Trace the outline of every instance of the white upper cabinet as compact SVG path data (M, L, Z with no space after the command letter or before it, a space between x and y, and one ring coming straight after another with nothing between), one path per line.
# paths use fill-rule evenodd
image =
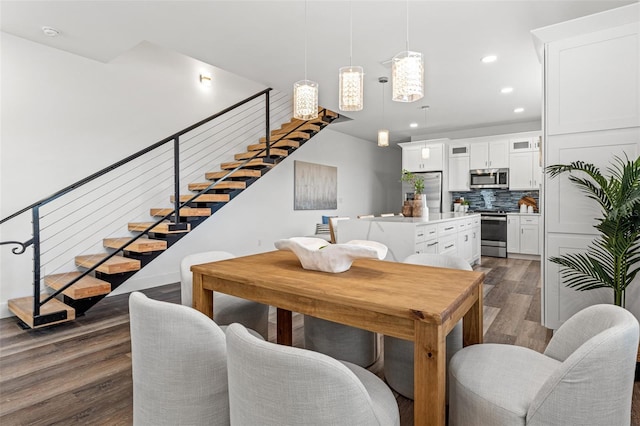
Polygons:
M470 165L471 169L502 168L509 168L509 141L505 139L506 140L498 140L483 142L474 142L470 144Z
M539 190L542 183L542 170L540 166L539 152L535 151L530 151L526 152L518 152L510 154L510 162L509 185L509 190Z
M469 156L459 156L457 157L450 157L448 160L448 174L449 172L448 187L448 191L469 191Z
M534 137L529 137L513 138L509 140L509 152L512 153L534 151L539 151L541 141L539 136Z
M403 143L399 144L402 149L402 167L408 171L415 172L442 171L444 168L444 144L440 143L435 144L422 142L417 142Z
M546 103L548 135L633 127L640 126L640 93L639 64L638 23L636 14L636 22L576 36L553 42L547 46L547 93L553 95Z
M468 143L453 143L449 145L449 157L469 156L470 149Z

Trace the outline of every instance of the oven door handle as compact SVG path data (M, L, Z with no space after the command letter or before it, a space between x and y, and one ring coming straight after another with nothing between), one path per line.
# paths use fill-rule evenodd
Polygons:
M505 221L507 220L506 217L499 217L485 216L481 216L481 220L484 221Z

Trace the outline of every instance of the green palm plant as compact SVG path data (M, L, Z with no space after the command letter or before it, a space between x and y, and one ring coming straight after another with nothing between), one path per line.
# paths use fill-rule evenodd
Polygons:
M612 288L614 296L614 304L625 307L625 292L640 269L637 265L640 261L640 184L640 157L633 161L626 158L616 157L607 171L610 176L606 178L594 164L577 161L567 165L554 165L547 167L546 171L552 178L566 172L570 173L569 180L576 185L591 199L595 200L600 206L603 217L595 218L598 222L594 227L600 232L585 253L566 254L548 259L561 266L561 275L568 287L581 291L603 288ZM583 172L587 177L576 176L572 172Z

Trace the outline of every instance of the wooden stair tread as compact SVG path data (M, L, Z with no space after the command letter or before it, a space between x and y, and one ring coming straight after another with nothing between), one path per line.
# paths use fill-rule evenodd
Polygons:
M208 203L219 202L227 202L231 199L228 194L199 194L192 202ZM189 200L194 196L192 195L181 195L179 198L181 203L187 202ZM172 203L175 201L175 196L171 194L170 199Z
M244 167L273 167L275 164L264 162L262 158L258 159L254 159L249 161L245 164L244 162L238 161L223 163L219 167L224 170L229 170L234 169L241 166Z
M206 217L211 216L211 208L198 208L182 207L179 211L179 217ZM176 209L170 208L151 208L150 211L150 215L156 217L163 217L169 214L173 214Z
M55 321L37 326L34 327L33 308L33 296L21 297L23 298L12 299L8 301L8 308L13 313L31 328L39 328L69 321L75 319L75 309L56 299L52 299L44 305L40 307L40 315L47 315L62 311L67 311L67 318L62 320ZM42 300L49 296L44 293L40 296Z
M168 226L173 223L167 222L163 222L153 228L148 232L153 232L159 234L187 233L191 231L190 224L187 224L187 230L170 231ZM148 228L154 224L154 222L137 222L133 223L128 223L128 230L134 232L144 232Z
M281 134L282 139L283 138L292 139L308 139L312 136L308 133L303 131L294 131L292 132L287 134L285 133ZM261 143L265 143L266 141L266 137L261 137L259 141ZM277 140L277 138L276 137L272 137L269 142L273 142Z
M221 189L245 189L247 184L243 181L229 181L225 180L220 182L210 189L212 190ZM211 185L211 182L204 182L202 183L192 183L187 186L190 191L200 191L204 190Z
M106 274L112 274L137 271L141 269L141 264L139 260L126 258L121 256L114 256L108 260L97 268L96 270ZM75 257L75 264L80 267L90 268L106 257L106 254L97 254L95 255L83 255Z
M337 118L339 114L333 111L328 109L324 109L324 116L330 117L333 118ZM318 110L319 110L320 113L322 113L323 107L319 106Z
M284 128L284 126L271 132L271 139L278 138L287 135L287 133L293 130L308 133L316 133L320 131L321 127L319 124L307 121L302 121L299 123L292 123Z
M251 152L247 152L234 155L234 159L239 160L243 160L255 157L257 158L266 157L266 151L260 153L256 155L256 152ZM270 156L284 157L288 156L288 151L283 149L272 148L270 151Z
M107 294L111 292L111 284L107 282L89 275L87 275L62 292L65 295L75 300ZM64 273L44 276L44 281L47 286L57 291L69 282L81 275L81 272L76 271Z
M167 249L167 242L163 240L139 238L138 239L126 247L124 250L139 253L144 253L156 251L163 251ZM103 240L103 246L114 249L119 249L132 239L130 238L124 237L122 238L107 238Z
M289 148L297 148L300 146L300 142L298 141L286 139L281 139L271 144L271 148L280 148L284 147ZM266 142L262 143L250 145L247 148L248 151L258 151L266 148Z
M230 178L259 178L262 174L260 170L248 169L239 169L227 177ZM205 174L205 178L209 180L215 180L220 179L227 175L230 172L222 170L224 171L208 172Z

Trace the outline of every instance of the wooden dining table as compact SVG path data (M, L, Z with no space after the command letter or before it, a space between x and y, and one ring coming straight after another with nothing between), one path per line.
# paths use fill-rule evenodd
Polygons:
M297 312L399 338L414 341L414 425L445 425L446 337L459 320L463 318L463 342L465 346L483 342L482 285L485 273L423 266L377 260L363 259L356 260L348 271L336 274L303 269L297 257L289 251L274 251L193 266L193 307L213 319L213 291L225 293L277 307L277 343L292 345L291 312Z

